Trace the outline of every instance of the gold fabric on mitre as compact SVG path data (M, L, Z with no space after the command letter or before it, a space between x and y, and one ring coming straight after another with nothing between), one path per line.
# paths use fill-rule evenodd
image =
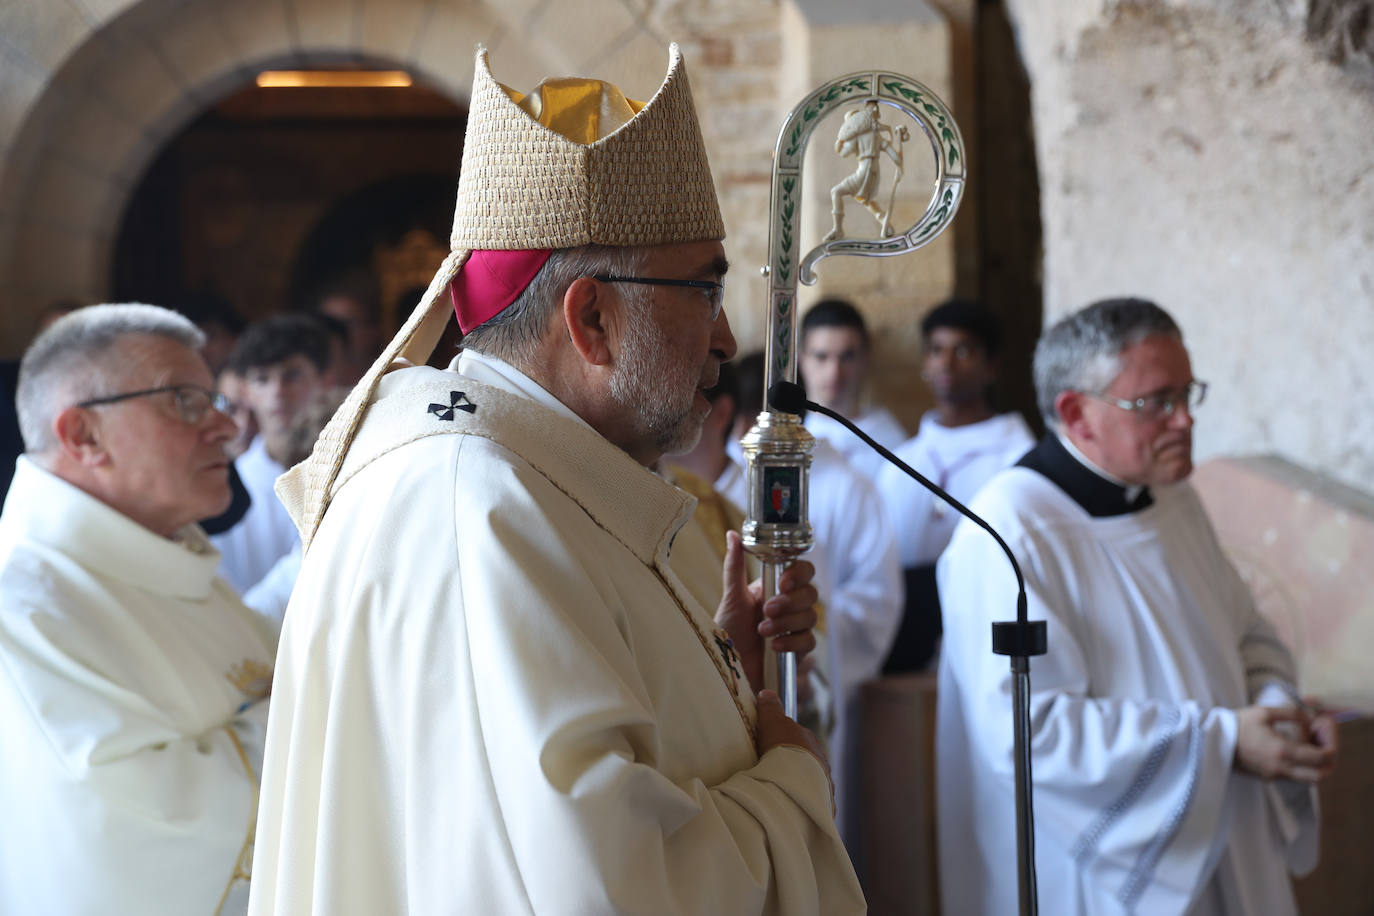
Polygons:
M629 101L618 88L596 79L547 80L526 96L502 86L491 76L486 49L478 48L449 253L416 309L326 426L311 457L280 477L276 491L296 523L306 550L329 504L338 474L382 375L400 358L421 365L429 358L452 312L446 290L474 250L555 249L587 245L644 246L724 239L724 227L685 68L678 45L670 45L668 75L647 103Z
M627 99L618 87L601 80L585 78L547 79L526 96L501 83L503 88L515 103L540 124L576 143L589 144L601 139L628 123L644 106L645 102Z

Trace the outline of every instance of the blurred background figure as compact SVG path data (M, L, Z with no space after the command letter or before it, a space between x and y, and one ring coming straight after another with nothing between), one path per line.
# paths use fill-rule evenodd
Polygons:
M241 374L226 368L218 374L217 389L226 398L222 410L236 425L236 434L223 448L230 459L229 480L232 496L229 508L215 516L201 519L199 523L203 530L212 537L223 533L241 522L251 505L252 499L233 461L244 453L257 435L258 425L248 402L247 383Z
M844 299L825 299L812 306L805 314L801 323L798 365L802 382L810 399L846 417L883 446L892 449L906 438L906 431L892 414L880 406L864 404L863 397L869 364L870 340L864 319L854 305ZM812 434L827 441L844 455L853 467L872 482L885 461L857 437L831 418L814 413L807 416L805 425Z
M234 462L252 503L242 521L213 539L222 554L221 575L242 594L259 582L298 542L298 531L273 491L276 479L287 469L292 425L309 401L325 388L330 352L330 339L320 322L310 315L278 315L253 324L244 332L229 361L228 369L244 379L247 404L260 427L257 436Z
M251 406L247 380L241 373L233 369L226 368L218 374L217 388L228 400L228 414L237 426L237 434L226 446L226 451L231 458L237 458L244 453L257 435L259 427Z
M384 342L379 295L375 281L370 275L356 270L343 275L327 286L316 299L313 310L343 323L347 329L348 353L344 363L334 368L332 374L336 384L352 386L361 377L380 354Z
M218 375L222 371L247 323L232 304L226 298L214 293L200 292L180 297L176 303L176 310L190 319L205 336L205 343L201 349L201 355L206 361L213 374Z
M225 447L234 425L216 406L213 377L198 352L205 339L191 322L172 311L145 305L103 305L75 311L41 334L22 359L18 409L26 447L0 520L0 809L6 836L0 844L0 913L243 913L246 903L253 826L275 642L269 630L214 573L219 558L194 520L220 512L230 500Z
M349 378L349 368L352 358L351 338L347 324L334 316L321 312L305 313L320 325L327 337L329 345L329 364L323 375L326 388L341 387L350 387L353 383Z
M990 398L992 387L998 376L997 362L1002 342L1002 326L996 314L982 302L952 299L936 307L920 322L924 349L921 375L934 397L934 406L923 415L917 435L893 450L897 456L966 505L994 474L1014 463L1034 445L1033 433L1019 413L995 414ZM942 629L934 566L962 516L896 467L886 463L878 477L878 487L894 522L906 589L902 626L884 669L887 674L924 670L935 656Z
M281 441L282 463L289 468L309 457L321 432L348 394L348 388L332 387L315 392L297 414ZM272 623L276 631L280 630L286 608L300 570L302 550L299 538L291 551L277 561L263 578L244 594L244 603Z
M826 440L818 437L812 455L809 516L815 535L815 546L805 557L817 567L813 582L820 595L827 649L817 666L821 692L830 695L829 708L820 710L831 750L832 775L836 790L837 819L842 839L858 867L862 852L858 798L859 702L861 684L879 675L899 627L903 598L903 586L892 523L875 486ZM738 449L738 438L750 429L763 406L764 353L747 354L736 362L737 403L731 447ZM747 482L742 464L726 469L715 478L715 487L736 503L747 508ZM705 470L715 465L716 458L694 454L686 459ZM713 442L717 422L708 416L702 438ZM723 406L729 402L721 396L713 403Z

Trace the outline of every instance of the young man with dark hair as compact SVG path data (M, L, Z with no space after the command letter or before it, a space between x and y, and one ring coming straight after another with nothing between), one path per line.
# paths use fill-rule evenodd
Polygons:
M259 426L259 434L234 464L252 501L242 521L212 539L223 555L220 574L242 594L259 582L280 558L289 553L299 541L295 526L273 491L276 479L288 468L286 439L300 410L325 387L330 361L330 343L327 331L312 315L278 315L253 324L242 334L226 368L244 379L244 394Z
M812 306L803 317L800 334L799 369L809 397L818 403L845 416L886 448L895 448L906 436L906 431L887 409L873 405L861 409L863 388L867 374L870 342L865 320L853 304L841 299L825 299ZM806 417L805 426L816 437L825 439L845 456L853 467L873 481L884 463L880 456L836 421L814 412Z
M898 457L966 504L992 475L1015 462L1034 442L1030 429L1018 413L995 414L988 397L995 378L1003 331L996 315L982 302L954 299L941 304L926 315L921 324L924 347L922 376L935 398L935 406L923 415L917 435L893 450ZM935 564L961 515L895 467L884 466L877 481L896 528L899 554L906 578L906 606L902 626L885 669L889 673L921 670L933 659L942 627L935 583Z

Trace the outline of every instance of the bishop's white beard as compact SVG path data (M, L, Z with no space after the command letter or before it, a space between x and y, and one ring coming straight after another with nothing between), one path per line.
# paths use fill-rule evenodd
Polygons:
M706 413L695 404L695 393L701 382L701 368L688 365L675 358L668 339L660 325L649 316L650 296L637 296L628 300L629 322L619 364L611 375L609 387L612 399L632 417L635 437L651 441L662 454L675 454L691 450L699 440Z

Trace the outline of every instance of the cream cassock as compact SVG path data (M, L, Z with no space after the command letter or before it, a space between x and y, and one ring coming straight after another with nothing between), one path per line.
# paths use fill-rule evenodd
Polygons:
M464 353L457 373L420 367L385 377L339 477L333 503L309 549L286 617L267 752L252 906L253 913L845 913L863 911L862 895L834 827L826 773L808 753L790 746L755 754L753 697L711 620L670 571L668 546L693 509L693 500L636 463L508 365Z
M0 911L11 916L244 912L261 746L273 651L269 629L213 574L220 557L197 526L187 526L173 540L161 537L21 457L0 521L0 867Z

